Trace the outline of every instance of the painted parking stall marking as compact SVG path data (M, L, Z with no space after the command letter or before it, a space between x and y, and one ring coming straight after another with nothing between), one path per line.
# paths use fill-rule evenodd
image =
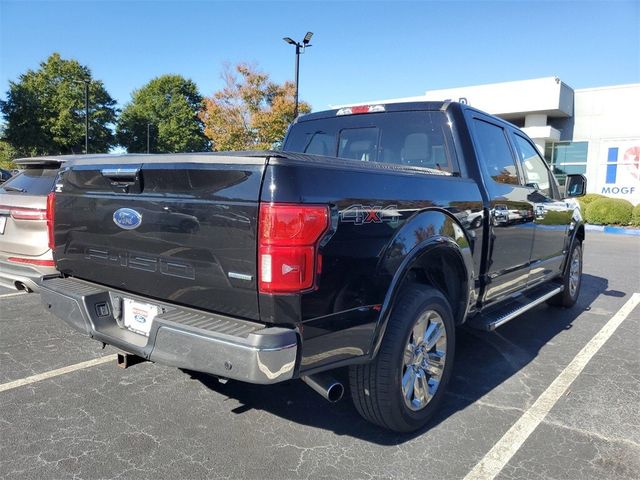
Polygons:
M495 478L546 416L587 364L640 302L640 293L634 293L631 297L622 307L583 348L535 402L503 436L471 471L465 476L465 480L490 480Z
M3 298L13 297L18 296L24 295L27 293L22 291L20 292L16 292L5 294L0 295L0 299Z
M20 379L6 383L0 385L0 392L2 392L48 379L76 371L88 368L106 363L116 361L117 354L113 354L68 366Z

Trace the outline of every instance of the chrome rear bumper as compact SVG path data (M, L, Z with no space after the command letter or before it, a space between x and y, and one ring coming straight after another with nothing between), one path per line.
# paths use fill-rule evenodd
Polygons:
M275 383L293 378L295 373L298 344L298 333L292 329L272 327L268 328L262 324L187 308L131 294L74 278L42 278L40 285L40 292L44 306L71 326L97 340L111 345L154 362L252 383L263 384ZM158 305L160 312L153 322L148 337L124 328L119 321L122 298Z

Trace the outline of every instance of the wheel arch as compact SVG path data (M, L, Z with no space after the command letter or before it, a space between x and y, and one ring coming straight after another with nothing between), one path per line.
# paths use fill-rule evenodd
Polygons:
M582 245L585 240L585 226L583 222L579 222L574 228L568 240L567 245L567 252L563 261L562 269L561 271L563 276L565 274L569 264L568 258L570 253L571 252L576 241L579 241Z
M585 238L585 228L584 224L580 224L577 228L575 234L575 238L577 238L580 242L584 242Z
M433 286L442 292L450 303L456 324L462 323L466 317L469 307L476 299L474 286L475 278L470 243L463 228L455 217L445 210L431 209L417 214L406 222L390 243L389 247L382 257L378 269L382 274L391 275L392 279L386 293L375 329L370 354L371 359L377 354L389 320L393 306L407 283L420 283Z

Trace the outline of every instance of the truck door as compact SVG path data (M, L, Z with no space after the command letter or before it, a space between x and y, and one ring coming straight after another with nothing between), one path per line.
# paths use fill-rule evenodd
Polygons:
M534 238L534 218L533 205L528 199L531 189L525 186L518 169L515 154L509 142L507 129L483 115L473 112L471 119L472 134L482 173L490 199L489 212L489 252L486 265L486 278L487 284L483 301L488 302L497 301L515 291L526 287L528 277L530 256Z
M535 231L528 282L529 286L542 282L559 274L562 267L566 245L568 227L572 220L573 208L569 208L565 202L561 200L556 182L550 170L532 143L524 136L516 131L512 131L511 136L515 146L528 193L527 199L531 203L534 213Z

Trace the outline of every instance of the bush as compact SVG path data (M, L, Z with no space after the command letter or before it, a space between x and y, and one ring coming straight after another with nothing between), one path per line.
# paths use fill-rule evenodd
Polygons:
M588 223L604 225L614 224L623 225L628 225L632 219L633 205L628 201L623 199L605 198L600 198L588 203L585 213L585 217Z
M640 227L640 203L633 208L632 214L631 225L637 226Z
M565 212L557 211L553 211L549 210L551 211L547 211L543 218L539 219L535 219L537 224L548 225L568 225L571 221L572 215L572 211Z
M584 214L588 205L594 201L597 200L604 198L609 198L605 196L600 194L594 193L589 193L581 197L577 197L577 199L579 203L581 208L581 212Z

